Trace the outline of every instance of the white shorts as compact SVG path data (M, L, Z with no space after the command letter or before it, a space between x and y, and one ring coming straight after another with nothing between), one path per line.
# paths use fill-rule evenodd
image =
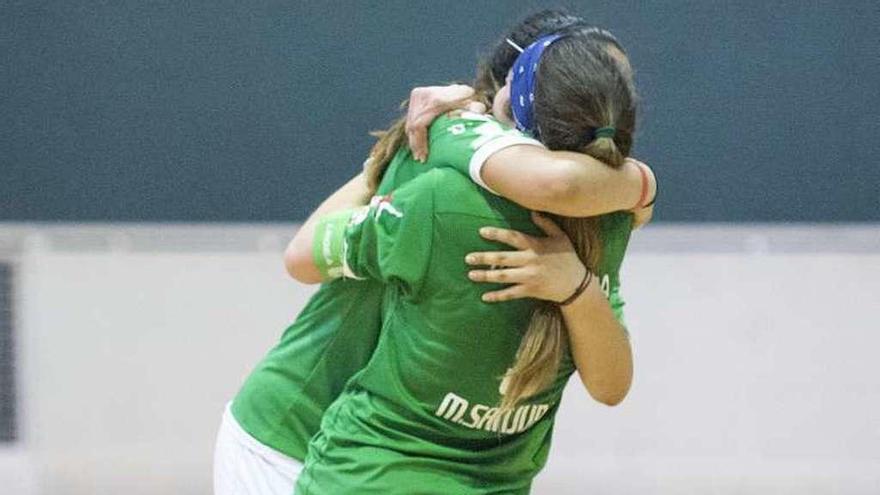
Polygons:
M292 495L296 482L302 468L302 463L261 443L242 429L231 413L227 404L218 434L215 448L213 478L215 495Z

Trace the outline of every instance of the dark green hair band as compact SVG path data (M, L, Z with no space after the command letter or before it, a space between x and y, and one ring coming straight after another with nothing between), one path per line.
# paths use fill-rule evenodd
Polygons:
M608 126L599 128L594 131L594 139L603 138L612 138L615 136L616 130L613 126Z

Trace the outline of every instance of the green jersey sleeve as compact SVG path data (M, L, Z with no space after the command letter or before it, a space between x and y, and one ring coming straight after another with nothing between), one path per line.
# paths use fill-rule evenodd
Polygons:
M313 248L313 259L325 278L345 277L359 279L372 279L387 283L400 283L412 295L418 293L425 278L432 250L433 228L434 174L426 173L390 194L373 197L369 205L358 209L345 211L322 218L317 225Z
M461 112L453 116L448 115L437 118L429 129L429 144L428 165L439 167L451 167L469 177L480 186L494 193L481 178L482 167L491 155L504 148L515 145L526 145L543 146L540 142L522 133L499 122L490 116L468 112Z

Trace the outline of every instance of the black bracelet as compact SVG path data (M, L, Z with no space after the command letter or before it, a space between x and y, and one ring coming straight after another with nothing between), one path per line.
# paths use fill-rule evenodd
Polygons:
M592 281L593 275L591 271L587 268L584 278L576 289L573 294L564 300L558 303L559 306L565 306L571 303L579 297L588 287Z

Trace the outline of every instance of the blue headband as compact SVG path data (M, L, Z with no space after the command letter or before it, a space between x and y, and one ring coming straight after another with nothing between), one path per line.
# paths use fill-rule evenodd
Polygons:
M514 63L510 92L511 100L511 107L517 129L537 137L538 132L535 128L533 107L537 68L544 51L549 45L561 38L562 34L554 34L539 38L522 51Z

